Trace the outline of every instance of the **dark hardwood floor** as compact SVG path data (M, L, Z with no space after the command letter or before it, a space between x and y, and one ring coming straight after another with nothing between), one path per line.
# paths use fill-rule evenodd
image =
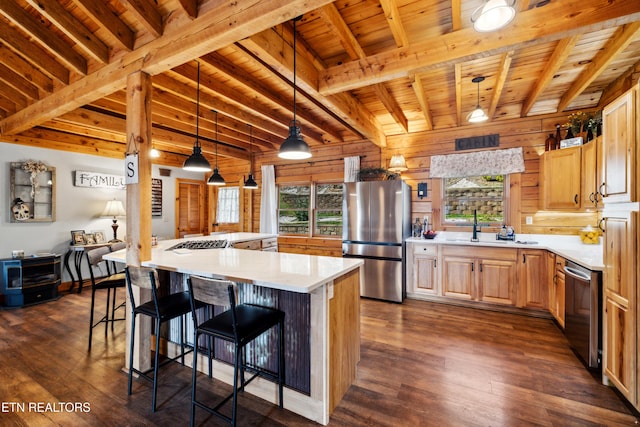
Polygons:
M330 426L343 426L631 426L638 421L612 389L604 386L585 369L569 349L562 333L550 320L409 300L401 305L362 299L362 356L358 369L358 377L332 415ZM132 397L126 396L127 376L122 370L124 355L124 321L105 338L101 329L95 329L92 352L87 354L89 292L65 295L59 300L21 309L0 310L0 425L48 426L181 426L189 423L191 369L175 363L161 371L157 413L151 414L151 388L149 382L135 381ZM239 424L261 426L303 426L316 424L245 393L240 400ZM221 395L229 391L229 386L203 377L198 385L210 386L204 393ZM198 409L197 425L225 425Z

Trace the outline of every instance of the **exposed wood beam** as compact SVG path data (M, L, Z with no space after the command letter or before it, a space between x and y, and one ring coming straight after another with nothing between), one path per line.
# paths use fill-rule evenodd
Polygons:
M107 63L109 59L109 48L90 31L77 19L63 8L58 0L26 0L32 7L36 9L68 37L76 43L95 59L103 63Z
M455 92L456 116L456 122L457 126L461 126L462 122L462 64L457 62L454 66Z
M21 143L28 145L39 147L100 156L124 159L124 144L120 144L91 137L72 134L37 127L26 131L18 135L7 136L1 137L5 141L15 143Z
M403 26L396 0L380 0L380 3L385 15L386 20L390 28L397 46L400 47L409 46L409 40Z
M0 63L0 81L4 81L8 85L12 87L23 95L33 100L37 100L39 97L38 88L33 84L27 80L26 80L2 63Z
M461 0L451 0L451 8L452 30L457 31L462 29L461 10Z
M265 0L247 6L243 3L223 4L219 2L208 2L213 5L205 12L201 12L198 18L131 52L112 62L88 76L84 77L0 122L1 133L17 133L91 102L123 88L128 74L140 70L156 75L168 70L174 66L233 43L250 35L257 31L262 31L290 18L324 5L332 0L316 0L312 6L305 0ZM82 0L83 3L101 3L94 1ZM375 141L381 141L379 136Z
M569 55L575 46L580 37L578 34L561 40L557 44L557 45L546 64L541 74L537 79L531 91L525 100L521 112L521 117L526 117L537 100L551 81L558 70L566 60Z
M32 65L32 64L16 54L10 49L0 43L0 63L6 64L10 68L28 82L33 84L37 87L45 92L53 92L53 80L48 76Z
M357 40L341 16L336 6L332 3L321 8L321 13L333 34L337 34L342 44L352 59L365 58L366 54ZM385 108L391 115L398 125L402 127L405 133L408 132L408 121L401 108L395 99L385 86L381 84L377 84L371 87ZM396 20L392 22L394 26L401 26L397 12L397 8L392 0L383 0L381 4L387 3L388 8L395 8L396 14ZM401 28L395 31L404 34Z
M637 82L640 76L640 59L635 64L630 67L621 75L607 86L601 95L598 106L601 109L630 88Z
M493 120L497 107L499 101L503 91L504 87L510 68L513 56L515 52L514 51L511 51L503 53L498 69L495 86L494 85L492 97L489 108L488 113L489 120Z
M318 89L321 94L328 95L346 91L407 76L410 72L421 72L459 62L501 53L568 37L579 33L598 30L640 20L640 2L599 0L582 0L578 12L572 3L562 2L551 2L543 7L531 9L517 14L512 24L504 29L490 33L477 33L470 27L452 33L441 35L414 45L395 49L355 61L331 67L320 72Z
M382 147L386 146L386 137L377 119L357 100L349 94L339 94L335 96L324 96L317 92L318 72L313 63L304 55L298 55L296 62L297 86L309 96L315 98L321 102L341 120L361 135L370 140L375 144ZM238 42L243 46L279 73L292 81L293 77L293 51L292 46L285 42L284 45L280 34L270 28Z
M195 19L197 17L198 11L198 0L179 0L179 2L183 9L191 19Z
M69 73L68 69L54 59L39 46L31 42L16 30L0 21L0 39L12 50L18 55L24 58L34 66L42 71L52 78L66 85L69 83Z
M0 11L10 22L18 27L28 34L28 36L39 43L57 58L75 71L83 75L87 75L87 63L84 57L77 53L54 33L46 28L31 15L13 1L2 2L0 7Z
M8 114L14 114L16 111L16 105L7 99L5 98L0 97L0 110L1 110ZM3 115L3 117L5 116L7 115Z
M106 2L91 0L74 0L75 4L88 15L101 25L114 39L120 46L128 51L134 50L135 35L133 31L109 9Z
M12 87L0 80L0 94L15 104L18 109L23 109L27 106L28 102L27 98L23 94L19 93Z
M433 120L429 106L422 83L420 75L416 74L416 75L411 76L412 87L417 98L424 115L427 126L427 130L433 130Z
M569 90L561 97L557 111L560 112L565 110L574 99L582 93L615 58L618 54L626 48L640 31L640 22L634 22L623 26L616 31L600 52L573 83Z
M163 31L163 23L162 18L155 5L149 2L149 0L120 0L121 3L127 7L130 12L137 18L148 31L156 37L162 36Z

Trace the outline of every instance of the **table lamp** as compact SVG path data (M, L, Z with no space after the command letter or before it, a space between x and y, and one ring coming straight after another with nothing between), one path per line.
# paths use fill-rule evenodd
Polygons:
M117 239L117 232L118 226L117 221L117 217L123 217L127 214L121 201L115 199L107 202L106 206L102 214L103 217L112 217L113 238L109 243L120 242L121 240Z

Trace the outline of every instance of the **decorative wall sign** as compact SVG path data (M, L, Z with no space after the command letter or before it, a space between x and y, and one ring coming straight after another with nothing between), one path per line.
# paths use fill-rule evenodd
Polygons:
M125 189L125 181L124 176L91 172L83 171L75 171L75 178L74 185L78 187L102 188L121 189Z
M152 178L152 195L151 199L152 207L152 216L162 216L162 179Z
M491 134L489 135L479 136L464 138L456 138L455 143L455 150L458 151L472 149L478 149L494 147L499 147L499 134Z
M138 154L127 154L125 158L125 184L135 184L139 183L139 175Z

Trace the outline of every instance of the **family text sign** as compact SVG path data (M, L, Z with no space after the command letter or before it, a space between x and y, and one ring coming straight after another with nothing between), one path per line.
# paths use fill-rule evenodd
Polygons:
M74 185L78 187L104 188L121 189L125 189L125 177L120 175L115 175L84 171L75 171L75 181Z

